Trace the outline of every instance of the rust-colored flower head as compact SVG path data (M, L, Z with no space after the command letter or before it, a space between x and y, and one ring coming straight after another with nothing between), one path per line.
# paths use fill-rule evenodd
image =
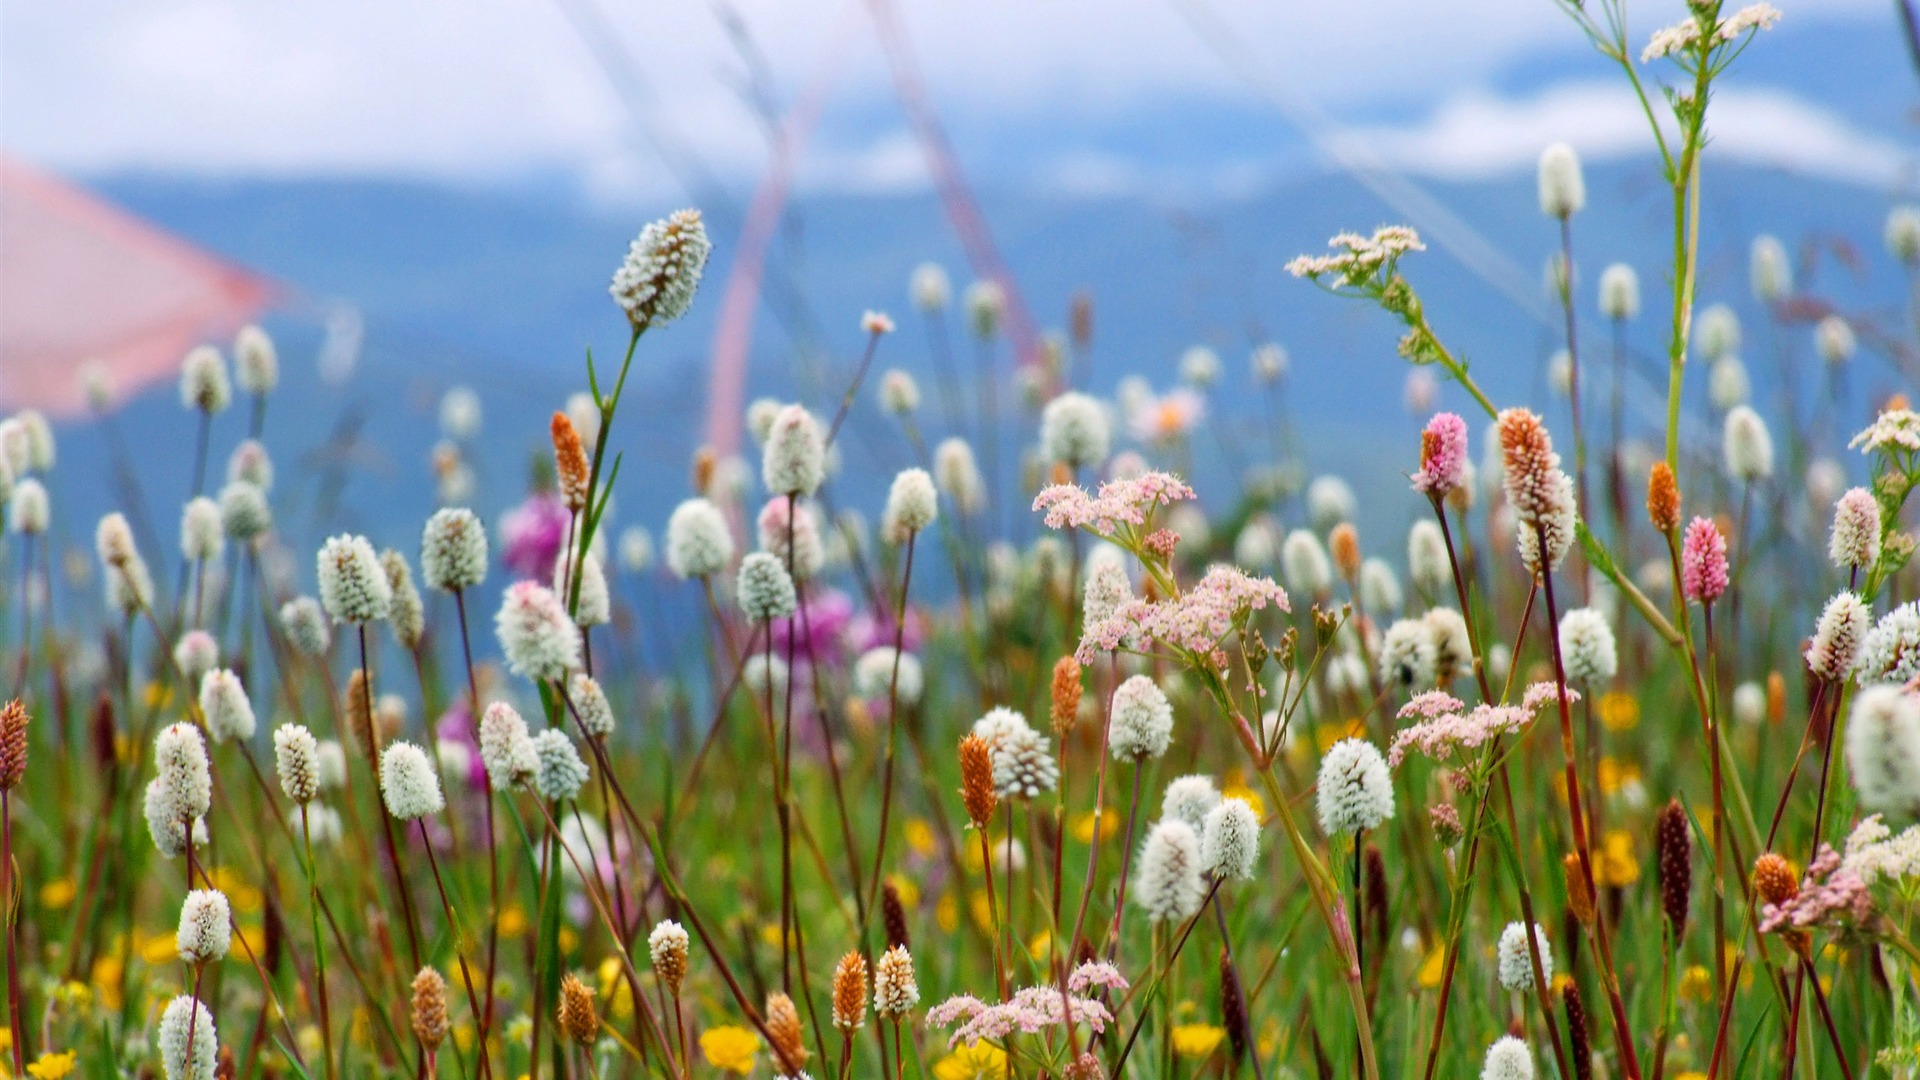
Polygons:
M799 1076L810 1055L805 1046L805 1035L800 1016L793 1000L785 993L776 991L768 995L764 1020L765 1029L780 1067L778 1071L784 1076Z
M238 1074L237 1069L237 1063L231 1046L223 1045L217 1050L214 1073L214 1080L235 1080Z
M1591 925L1595 915L1593 891L1577 852L1569 852L1562 859L1567 891L1569 912L1582 924Z
M704 445L695 451L692 463L692 479L693 489L696 494L708 495L719 458L716 452L710 445Z
M0 709L0 789L12 789L23 779L27 763L27 726L29 717L21 701L15 698Z
M562 1035L584 1046L592 1044L598 1033L599 1021L595 1004L595 992L569 971L562 979L557 1014L557 1024Z
M1685 930L1691 889L1691 842L1690 825L1684 808L1675 797L1656 815L1655 842L1663 911L1677 941Z
M1786 714L1786 681L1782 673L1776 670L1769 672L1766 682L1767 704L1767 719L1770 724L1779 724L1784 722Z
M559 488L563 502L570 511L577 512L585 508L587 502L589 477L589 463L578 431L566 413L557 411L552 416L550 428Z
M1223 947L1219 957L1220 991L1222 1018L1233 1060L1237 1062L1243 1060L1250 1044L1250 1027L1244 994L1228 952Z
M963 802L970 821L975 828L986 828L998 803L993 777L992 750L986 739L970 733L959 742Z
M868 965L858 952L848 951L839 961L835 969L832 992L832 1021L838 1030L849 1034L863 1025L865 1019L868 993Z
M1799 892L1798 876L1788 861L1778 854L1767 852L1756 858L1752 874L1753 889L1764 903L1783 904L1795 898Z
M887 946L910 948L911 944L905 909L898 890L891 879L882 885L882 911Z
M1562 993L1571 1051L1571 1062L1575 1080L1593 1080L1593 1061L1590 1020L1580 994L1578 981L1569 979L1564 985Z
M447 1011L447 988L444 978L435 968L423 966L412 981L410 1016L412 1031L427 1050L436 1050L449 1034L449 1023Z
M1656 529L1663 534L1671 534L1680 527L1681 499L1675 474L1663 460L1652 465L1648 483L1647 508L1650 520Z
M373 704L365 668L356 668L352 673L345 691L345 701L348 738L352 746L364 752L370 744L377 750L381 746L371 710Z
M1053 669L1050 717L1055 735L1063 738L1071 730L1076 721L1083 693L1081 664L1070 654L1060 658Z
M1357 578L1362 564L1362 557L1356 528L1350 522L1341 522L1332 529L1328 536L1329 553L1341 577L1351 583Z

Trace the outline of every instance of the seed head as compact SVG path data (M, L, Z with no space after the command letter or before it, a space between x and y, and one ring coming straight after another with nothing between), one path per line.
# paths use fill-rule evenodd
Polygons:
M540 767L539 756L524 720L510 704L497 701L488 705L484 711L479 731L479 750L493 792L504 792L531 785Z
M1135 901L1153 923L1183 922L1197 913L1206 895L1199 839L1194 829L1184 821L1164 818L1150 830L1140 850L1133 894Z
M241 680L230 670L222 668L205 672L200 681L199 703L208 733L216 744L232 740L245 742L251 739L256 729L256 715Z
M1245 800L1238 798L1226 798L1206 815L1201 833L1201 864L1204 873L1216 879L1252 879L1257 864L1260 826L1258 818Z
M647 225L631 244L625 259L613 276L609 292L626 314L635 332L678 319L690 307L711 248L699 211L687 209Z
M1393 815L1394 805L1390 774L1384 759L1377 749L1363 740L1350 738L1335 744L1322 759L1318 780L1317 807L1322 828L1329 836L1371 829Z
M1062 657L1057 661L1052 673L1050 703L1050 718L1056 735L1063 738L1075 726L1083 693L1081 664L1070 654Z
M589 769L581 758L572 740L561 729L549 728L532 737L537 764L533 785L540 797L549 801L573 800L590 777Z
M891 879L882 884L882 910L886 944L890 946L910 947L910 939L905 908L898 889Z
M1109 738L1110 753L1117 760L1129 760L1136 763L1161 756L1169 748L1174 720L1171 705L1166 695L1150 676L1135 674L1114 690Z
M27 728L29 717L21 701L16 698L0 707L0 790L10 790L18 785L24 776L28 758Z
M1335 566L1342 578L1351 582L1357 577L1362 563L1362 558L1356 529L1351 522L1344 521L1334 526L1328 537L1329 551Z
M1821 678L1837 681L1843 680L1854 666L1867 636L1872 631L1871 614L1858 594L1851 591L1842 591L1829 600L1819 618L1814 635L1805 653L1805 659L1810 670Z
M1221 804L1222 797L1211 777L1203 774L1195 774L1176 778L1169 783L1163 794L1161 812L1164 819L1184 821L1198 836L1204 827L1206 816Z
M508 588L496 619L496 633L510 669L515 673L538 683L562 680L580 663L581 647L579 631L569 617L561 600L553 591L534 581L519 581Z
M413 743L400 741L388 746L382 754L380 776L383 797L388 813L404 822L440 812L445 805L437 773L425 751Z
M578 601L573 607L572 622L583 629L610 623L612 616L611 596L602 559L595 551L589 550L581 564ZM553 587L563 606L573 603L572 569L578 552L566 551L555 561Z
M181 400L185 407L210 415L224 410L231 401L231 388L225 362L218 350L203 344L191 350L183 361L179 385Z
M931 525L937 517L937 493L931 475L923 469L909 468L897 474L892 484L882 517L881 537L891 543L901 543Z
M781 1075L797 1077L811 1055L805 1046L805 1033L797 1008L790 996L782 992L774 991L768 995L763 1022L774 1053L778 1059Z
M205 1005L189 995L180 995L171 1000L162 1014L157 1039L162 1064L167 1080L214 1080L219 1044L211 1013ZM191 1046L189 1051L189 1033L191 1029Z
M443 508L428 519L423 531L420 560L423 578L430 588L446 591L475 588L485 580L488 563L488 543L486 531L472 511L464 508Z
M1514 1036L1503 1036L1488 1049L1480 1080L1534 1080L1535 1072L1531 1051L1524 1042Z
M1692 878L1691 871L1691 832L1685 809L1675 797L1657 814L1655 826L1655 843L1662 908L1677 942L1686 926Z
M1620 322L1631 320L1638 314L1640 303L1638 276L1630 265L1616 262L1606 268L1599 279L1599 305L1602 312L1608 319Z
M662 920L653 927L648 938L650 962L655 973L673 995L678 995L687 970L689 945L689 938L683 927L673 920Z
M779 496L795 495L810 496L817 490L825 476L825 440L818 421L804 406L793 404L782 408L775 415L764 445L762 468L763 483L769 493Z
M336 622L361 624L387 618L392 599L391 587L372 546L364 536L340 535L327 539L317 557L320 600L326 611Z
M868 982L868 967L863 957L857 952L849 951L841 957L835 969L832 994L832 1018L835 1027L843 1032L851 1032L863 1026L866 1010Z
M986 829L995 810L998 798L993 781L993 756L991 747L987 740L978 734L969 734L959 741L959 754L961 767L963 802L970 821L975 828Z
M1535 985L1531 954L1528 947L1525 924L1511 921L1503 930L1497 945L1498 973L1501 984L1509 990L1519 992L1531 991ZM1553 962L1550 944L1545 929L1536 923L1533 930L1534 948L1538 951L1542 975L1550 985L1553 973Z
M588 499L589 465L586 453L579 433L566 413L557 411L552 414L550 433L555 460L559 492L564 504L570 512L578 513L586 508Z
M704 578L720 573L732 561L734 542L725 518L715 504L704 498L694 498L682 502L669 518L666 536L666 560L671 571L681 579Z
M227 955L231 944L231 915L227 897L217 889L191 890L183 902L176 937L177 950L181 959L190 965L197 966L221 960Z
M1683 538L1681 558L1681 575L1684 594L1689 601L1709 605L1725 592L1729 584L1728 563L1725 538L1711 520L1696 516L1688 526Z
M1648 484L1647 507L1649 518L1655 529L1662 534L1670 534L1679 528L1681 504L1680 494L1674 473L1664 461L1657 461L1651 467Z
M779 557L767 552L755 552L747 555L741 564L736 583L736 599L743 613L751 623L757 624L790 617L797 609L797 593L793 581Z
M560 999L557 1010L557 1024L562 1035L583 1046L591 1046L598 1034L599 1020L595 1004L595 992L569 971L563 976L560 989Z
M1836 502L1829 546L1830 558L1836 567L1845 570L1869 568L1878 560L1881 547L1881 515L1878 503L1868 489L1857 487L1848 491Z
M1789 862L1778 854L1767 852L1758 857L1753 865L1752 878L1753 889L1764 904L1782 905L1795 898L1799 892L1798 876Z
M422 967L411 983L410 1021L413 1033L429 1051L436 1051L451 1031L447 1009L447 987L443 976L434 967Z
M318 742L309 730L300 724L289 723L281 725L275 732L274 738L277 772L283 792L296 804L305 804L317 797L319 790Z
M889 948L878 961L874 973L874 1010L878 1016L897 1019L903 1016L917 1004L919 995L912 957L905 946L897 945Z
M1583 209L1585 198L1584 180L1579 159L1573 148L1564 143L1553 143L1544 150L1538 163L1538 185L1541 210L1547 217L1565 219Z
M1084 393L1070 391L1057 396L1042 411L1040 438L1042 453L1047 461L1063 463L1074 469L1102 464L1110 454L1111 422L1104 404Z

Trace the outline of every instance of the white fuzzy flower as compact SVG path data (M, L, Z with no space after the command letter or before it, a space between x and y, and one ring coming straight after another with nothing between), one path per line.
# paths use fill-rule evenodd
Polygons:
M1568 611L1562 616L1558 632L1565 673L1569 682L1591 687L1610 681L1617 672L1618 664L1615 636L1605 614L1596 608L1588 607Z
M898 656L897 693L899 703L909 706L919 703L924 690L924 673L920 659L911 653L897 653L892 646L878 646L863 653L855 663L852 682L855 695L873 701L887 700L895 694L896 660Z
M791 617L797 606L797 593L792 579L778 557L766 552L753 552L743 560L736 581L736 600L742 611L753 624Z
M590 550L582 563L578 601L572 616L576 625L583 628L608 624L612 617L611 597L602 559ZM564 607L571 602L573 585L571 571L578 552L568 551L556 560L554 571L554 590Z
M18 533L31 536L46 532L50 522L50 508L48 494L42 483L37 479L29 477L19 481L8 498L8 515L12 528Z
M799 581L809 580L819 574L826 564L826 547L822 540L814 508L810 503L791 504L788 497L776 496L765 504L756 522L760 550L775 555L783 565L789 566L794 577Z
M1182 380L1197 388L1206 389L1218 381L1221 369L1220 358L1214 350L1203 345L1195 345L1187 349L1180 358L1179 369Z
M1637 316L1640 304L1638 276L1631 266L1624 263L1616 263L1608 266L1603 272L1599 280L1599 308L1607 318L1617 321L1628 321Z
M1473 669L1473 656L1472 641L1464 618L1455 608L1435 605L1420 617L1431 636L1435 651L1435 686L1445 689L1457 679L1470 675Z
M762 479L767 492L776 495L812 495L824 480L826 467L824 434L818 420L804 406L793 404L782 407L775 416L765 441L762 466Z
M283 791L290 800L298 805L312 801L319 793L318 743L310 730L300 724L286 723L275 730L274 737L277 775Z
M56 444L51 425L43 414L35 409L27 408L19 411L13 418L25 435L27 447L26 470L44 474L53 468L56 458Z
M1415 587L1430 598L1444 595L1452 586L1451 569L1444 537L1438 525L1433 520L1422 518L1411 527L1408 536L1408 560L1409 576Z
M1207 888L1203 878L1199 838L1192 826L1182 820L1161 820L1150 830L1141 847L1133 890L1135 901L1153 923L1181 922L1197 914L1205 898Z
M277 385L279 377L277 354L274 343L264 330L256 325L249 324L241 329L236 336L233 346L238 383L246 393L261 395L271 393Z
M1857 348L1857 340L1854 332L1846 320L1838 315L1828 315L1820 320L1815 329L1815 344L1818 355L1831 367L1837 367L1850 360Z
M990 280L979 280L969 285L963 294L962 301L969 327L975 336L983 340L991 339L998 333L1003 316L1006 301L1004 291L998 283Z
M1714 408L1723 411L1729 410L1748 401L1751 395L1751 386L1745 365L1737 356L1729 354L1710 361L1708 378L1708 396Z
M389 549L380 553L380 563L389 585L391 599L387 616L396 639L404 649L412 651L420 645L425 627L423 602L414 584L411 570L402 555L397 550Z
M271 489L275 473L271 457L262 443L255 439L247 439L238 444L228 459L226 475L228 483L242 481L255 485L265 492Z
M1332 475L1323 475L1315 478L1308 484L1305 495L1309 518L1314 528L1323 532L1342 522L1351 521L1357 510L1357 499L1351 487L1343 478Z
M676 576L685 579L709 577L719 573L732 561L734 542L724 516L712 502L703 498L692 498L680 503L669 519L666 536L668 566Z
M165 789L171 811L168 819L178 822L204 817L210 807L212 788L210 769L205 742L199 729L188 723L173 723L162 729L155 741L155 758L157 775Z
M511 671L535 682L563 680L571 670L580 665L581 647L579 631L569 618L562 602L552 591L536 582L521 580L508 588L496 618L496 634Z
M1195 774L1176 778L1168 784L1163 794L1161 806L1162 819L1186 822L1198 835L1204 827L1205 817L1221 804L1222 797L1211 777L1203 774Z
M1286 586L1292 592L1310 597L1320 597L1331 589L1333 581L1333 568L1328 554L1317 536L1305 529L1296 529L1288 535L1281 548L1281 563Z
M1532 1053L1524 1042L1512 1036L1503 1036L1490 1047L1487 1053L1480 1080L1534 1080L1535 1074Z
M1113 693L1109 734L1110 752L1115 759L1139 762L1164 755L1170 744L1174 719L1171 704L1159 685L1148 675L1135 675L1123 682Z
M1370 615L1381 617L1397 612L1405 600L1398 580L1392 568L1385 560L1378 558L1368 558L1363 562L1358 581L1358 590L1361 602Z
M1393 815L1395 807L1390 774L1384 757L1369 743L1355 737L1337 742L1323 757L1318 774L1317 807L1322 828L1329 836L1372 829Z
M1753 240L1750 250L1750 283L1755 299L1769 305L1785 298L1793 292L1792 268L1785 248L1777 238L1768 234L1761 234Z
M183 360L179 388L182 401L187 408L210 414L221 412L230 404L231 392L225 361L213 346L202 345L191 350Z
M329 616L337 622L360 624L382 620L387 616L392 599L391 588L372 545L362 536L340 535L327 539L317 557L320 599Z
M190 500L183 508L180 527L180 544L183 558L190 562L217 560L224 548L224 536L222 518L219 505L212 499L202 495Z
M892 945L876 962L874 972L873 1004L876 1014L897 1019L912 1009L919 1001L919 992L911 954L904 945Z
M1501 984L1510 991L1523 992L1531 991L1535 984L1524 924L1510 921L1500 936L1497 949L1498 973ZM1550 985L1554 975L1551 947L1544 927L1534 924L1534 943L1539 955L1542 974Z
M1920 698L1895 686L1870 686L1857 694L1845 728L1845 750L1849 771L1863 810L1908 816L1920 809Z
M1920 208L1908 205L1896 206L1889 214L1884 229L1884 242L1890 254L1908 267L1920 265Z
M1239 798L1227 798L1206 815L1201 832L1201 865L1205 874L1220 879L1249 879L1253 877L1258 855L1260 822L1248 802Z
M696 292L711 246L698 210L681 210L662 220L649 223L632 242L625 259L614 275L609 290L636 330L673 321L686 313Z
M909 415L918 409L921 399L920 390L917 383L909 373L899 369L889 369L882 376L878 384L877 395L882 408L888 413L899 416Z
M930 526L937 517L937 496L933 479L927 471L919 468L909 468L897 474L891 486L882 519L881 536L890 542L899 543Z
M262 536L272 528L273 518L271 507L262 488L246 480L235 480L226 484L220 492L218 506L220 527L229 536L243 544Z
M621 531L617 546L621 569L627 573L643 574L652 567L654 559L654 546L652 534L642 526L630 526Z
M188 994L173 997L163 1012L158 1029L157 1041L161 1061L167 1080L213 1080L217 1064L219 1045L212 1015L206 1006Z
M321 792L336 791L344 788L346 780L346 763L344 746L336 740L323 740L318 743L316 759L317 765L316 777Z
M1250 365L1256 378L1267 384L1273 384L1285 376L1289 365L1289 358L1286 350L1276 343L1267 342L1255 346L1250 355Z
M1878 560L1881 548L1881 514L1879 504L1871 492L1864 488L1852 488L1836 500L1829 544L1829 554L1834 566L1844 570L1868 569Z
M1751 482L1771 477L1773 469L1773 445L1765 422L1749 406L1739 405L1729 411L1725 420L1723 434L1723 450L1727 471L1733 479L1743 482Z
M185 849L185 819L174 815L178 812L177 801L163 779L156 776L145 789L143 811L152 842L163 857L172 858L181 855ZM207 840L204 818L195 818L193 822L193 840L195 847L204 846Z
M488 563L488 543L486 531L472 511L464 508L444 508L431 515L423 530L420 560L423 578L429 587L444 591L462 590L476 587L485 580Z
M1855 665L1863 641L1871 631L1871 614L1864 602L1853 591L1842 591L1829 600L1818 620L1815 633L1805 653L1805 660L1813 673L1825 679L1842 680Z
M298 651L309 657L321 657L328 651L331 643L331 630L327 619L318 602L309 596L298 596L284 603L279 612L282 630Z
M574 672L568 682L568 696L583 728L590 736L603 738L611 735L615 729L615 719L611 704L599 682L584 672Z
M470 440L478 434L482 426L483 414L482 403L477 393L468 386L456 386L447 390L440 400L438 415L442 433L449 439L459 442Z
M930 313L941 311L949 304L951 297L951 284L948 275L940 265L932 262L924 262L915 267L909 280L909 293L913 305L921 311Z
M1437 647L1428 624L1422 619L1402 619L1393 623L1387 631L1380 646L1378 664L1382 682L1404 693L1413 693L1433 688L1436 681Z
M748 690L758 698L763 698L770 691L776 698L785 694L789 679L789 669L785 661L779 656L761 652L747 657L742 666L741 680Z
M1549 217L1563 219L1583 209L1585 198L1584 180L1579 159L1572 147L1564 143L1553 143L1544 150L1539 160L1537 174L1539 200L1542 212Z
M571 739L561 730L549 728L531 738L537 762L533 783L534 788L541 798L551 801L574 799L590 777L590 773Z
M1740 347L1742 336L1739 318L1728 305L1723 303L1710 306L1700 313L1695 323L1693 338L1694 346L1705 359L1711 361L1736 352Z
M1084 393L1070 391L1056 397L1045 406L1041 418L1040 439L1043 456L1049 461L1063 463L1074 469L1097 466L1105 461L1110 452L1111 421L1105 406L1098 400Z
M1863 640L1855 662L1855 676L1862 687L1877 683L1905 683L1920 675L1920 602L1909 602L1893 609L1881 618Z
M1732 713L1735 720L1744 725L1757 725L1765 719L1767 704L1767 695L1765 690L1758 682L1746 681L1735 687L1732 700Z
M934 474L939 489L951 499L955 508L964 516L975 514L985 507L986 490L971 447L965 440L958 437L950 437L939 443L934 456Z
M191 965L198 966L223 959L230 949L232 933L230 908L226 895L215 889L190 890L183 902L176 935L176 945L180 959Z
M215 743L233 740L245 742L251 739L256 729L256 717L245 688L238 676L228 669L213 669L205 672L200 681L199 705L205 719L207 731Z
M993 779L998 796L1003 799L1019 797L1032 798L1056 786L1059 766L1048 750L1048 740L1033 729L1021 713L1005 707L995 707L976 722L971 732L983 738L990 746Z
M428 754L418 745L403 740L389 745L382 753L380 765L380 780L383 799L389 814L400 820L411 820L440 812L445 804L437 773Z
M123 514L115 511L102 517L96 529L96 549L103 565L108 603L114 611L130 617L151 605L153 595L153 584L146 564L135 546L131 528Z
M488 705L484 711L478 737L480 752L492 791L503 792L530 785L539 768L539 760L526 724L518 712L510 704L496 701Z

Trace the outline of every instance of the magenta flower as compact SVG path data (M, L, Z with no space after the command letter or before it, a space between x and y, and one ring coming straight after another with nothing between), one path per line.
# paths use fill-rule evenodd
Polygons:
M1420 469L1411 477L1414 490L1436 497L1443 497L1463 484L1468 458L1468 430L1463 418L1449 412L1440 412L1431 419L1422 434Z
M1681 561L1682 584L1685 597L1690 601L1709 605L1727 590L1729 579L1726 540L1711 520L1696 516L1689 524L1684 534Z
M853 613L853 603L843 591L827 589L808 592L804 604L805 618L797 610L793 617L773 620L771 627L776 655L785 659L792 638L796 666L801 663L837 663L845 657L844 636Z
M546 580L551 578L556 560L565 541L570 515L558 497L549 492L535 493L504 517L501 525L505 564L518 577Z

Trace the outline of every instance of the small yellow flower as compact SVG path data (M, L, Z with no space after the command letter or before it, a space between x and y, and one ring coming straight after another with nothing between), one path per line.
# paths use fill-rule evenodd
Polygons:
M1634 852L1632 834L1621 828L1606 832L1603 842L1602 850L1596 853L1596 875L1603 885L1619 887L1628 886L1638 881L1640 876L1640 867Z
M36 1061L26 1066L26 1072L36 1080L60 1080L73 1072L76 1067L76 1052L71 1050L63 1052L43 1052Z
M1637 726L1640 715L1639 701L1632 695L1622 691L1612 691L1602 695L1598 702L1598 714L1603 726L1611 732L1629 731Z
M1031 958L1037 962L1045 961L1049 956L1053 941L1052 933L1050 929L1043 928L1029 939L1025 946Z
M1707 1074L1702 1072L1689 1070L1678 1074L1674 1080L1708 1080Z
M1004 1050L983 1040L970 1046L964 1044L931 1066L936 1080L1003 1080L1007 1075L1007 1056Z
M1333 745L1347 738L1366 738L1367 732L1364 721L1358 718L1351 718L1346 720L1321 726L1317 732L1315 741L1322 753L1331 749Z
M935 908L936 923L943 932L951 933L957 929L959 918L958 904L951 892L942 895L938 901Z
M163 710L172 698L172 689L167 683L159 681L149 682L145 687L143 697L148 710Z
M724 1025L704 1030L699 1040L703 1056L709 1065L727 1071L731 1071L744 1076L752 1071L760 1042L758 1036L748 1029L738 1026Z
M39 891L39 901L42 906L50 910L63 909L71 903L76 894L76 886L70 878L63 877L46 883Z
M498 931L501 938L508 939L517 938L525 933L528 927L526 912L518 905L513 905L504 909L500 914L498 922Z
M1711 975L1705 966L1696 964L1686 968L1681 977L1679 985L1679 993L1683 1000L1701 1003L1711 1000L1713 996L1713 983Z
M1073 828L1073 834L1076 840L1083 844L1093 843L1095 831L1094 813L1089 811L1076 818ZM1099 836L1102 841L1108 840L1117 833L1120 825L1120 814L1112 808L1104 808L1100 814Z
M179 953L176 934L168 932L155 934L146 938L139 948L141 956L149 965L160 966L179 959Z
M904 834L909 850L915 854L925 857L931 856L936 850L935 835L930 825L925 819L916 817L908 820L905 825Z
M1219 1045L1226 1034L1224 1028L1205 1024L1176 1025L1171 1032L1176 1053L1184 1057L1202 1058L1212 1053Z
M1223 798L1236 798L1245 801L1253 812L1256 819L1265 820L1265 804L1261 794L1251 787L1237 780L1231 780L1222 790Z
M918 906L920 898L920 891L918 883L912 878L906 875L894 874L888 876L888 882L894 886L903 906L908 909L913 909Z
M1444 946L1437 946L1428 953L1417 974L1417 981L1422 988L1432 989L1438 987L1443 976L1445 951Z

